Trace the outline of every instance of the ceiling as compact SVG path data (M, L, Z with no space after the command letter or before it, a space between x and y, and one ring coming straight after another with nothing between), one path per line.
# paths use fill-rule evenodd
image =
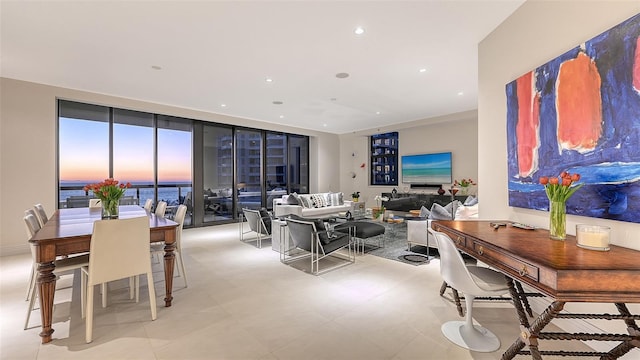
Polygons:
M1 25L1 76L16 79L129 98L338 134L477 109L477 45L525 0L479 1L346 1L252 1L48 1L2 1L0 5ZM359 25L366 31L360 35L353 33ZM346 78L335 77L340 73L349 74Z

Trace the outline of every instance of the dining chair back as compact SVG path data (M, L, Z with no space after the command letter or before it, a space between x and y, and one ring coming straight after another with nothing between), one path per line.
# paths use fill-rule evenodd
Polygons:
M474 351L483 352L493 352L500 348L500 341L497 336L487 329L478 325L473 325L472 312L474 299L479 296L499 296L509 293L506 276L490 268L466 264L462 256L451 239L447 234L429 229L436 240L440 256L440 271L444 281L452 287L464 293L466 306L465 321L451 321L444 323L441 327L442 334L458 346Z
M165 201L159 201L156 207L155 211L155 215L160 217L164 217L166 212L167 204Z
M85 290L86 300L86 343L92 342L94 296L94 285L102 284L111 281L146 274L151 308L152 320L155 320L157 316L155 292L149 253L150 233L148 216L124 219L98 220L94 224L90 248L90 257L88 266L82 268L83 276L82 286ZM136 293L140 289L136 287Z
M48 217L44 208L42 204L39 203L34 205L34 209L37 215L37 218L39 221L42 228L47 221L48 221Z
M151 212L152 207L153 203L153 200L149 198L150 199L147 199L144 205L144 209L149 212Z

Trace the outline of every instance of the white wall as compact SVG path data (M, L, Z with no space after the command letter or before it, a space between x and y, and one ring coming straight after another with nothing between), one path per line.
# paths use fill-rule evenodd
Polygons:
M506 104L505 85L525 73L563 53L573 47L595 36L640 12L640 1L527 1L510 17L479 44L478 154L479 178L479 196L484 200L479 209L481 218L505 218L548 228L548 212L508 207L506 147ZM631 223L568 215L567 220L567 231L575 235L575 223L603 224L612 227L612 243L640 250L640 224ZM611 305L594 306L586 304L568 304L567 310L577 312L602 312L617 313ZM620 322L603 322L591 322L610 332L627 333ZM581 325L575 321L564 326L580 330ZM629 307L637 314L640 309L639 305Z
M369 158L369 136L373 134L399 131L399 158L401 155L452 151L453 175L454 179L468 178L477 179L478 171L477 150L478 140L477 135L478 127L476 111L468 111L439 117L409 122L384 128L376 128L340 136L341 159L340 176L340 189L348 198L353 191L361 191L361 201L366 201L366 207L376 206L374 198L382 192L391 192L394 187L400 192L408 191L420 193L433 192L437 189L409 189L408 183L403 185L400 170L398 186L369 186L370 163ZM355 179L350 176L351 171L356 173ZM364 168L359 167L362 163L366 164ZM478 189L483 185L479 184Z
M338 180L338 168L322 165L323 171L319 171L320 164L333 164L339 157L338 136L330 134L288 127L261 122L128 99L14 80L0 77L0 255L7 255L28 252L25 227L22 220L24 210L38 203L42 203L50 215L56 207L56 125L57 121L56 106L57 98L176 116L263 129L281 131L311 136L310 167L310 192L326 191Z

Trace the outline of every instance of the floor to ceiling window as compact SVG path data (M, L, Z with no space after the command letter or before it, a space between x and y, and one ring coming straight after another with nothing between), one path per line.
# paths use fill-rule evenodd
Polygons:
M154 119L153 114L120 109L113 109L113 144L112 148L113 154L113 178L122 182L130 182L134 186L126 190L125 197L134 198L135 202L143 204L148 198L154 200Z
M283 133L266 132L265 161L266 193L266 206L269 210L273 208L273 200L281 197L287 193L288 182L287 173L287 135Z
M260 131L244 129L238 129L236 132L235 142L236 146L236 178L237 202L239 212L242 208L259 209L262 205L262 135Z
M187 119L157 115L157 186L158 199L168 202L167 210L171 216L180 204L187 205L187 212L184 225L188 226L192 225L193 221L191 208L193 204L194 195L192 189L192 121Z
M204 125L203 130L203 189L204 209L203 222L208 223L233 219L233 191L234 187L233 182L233 136L232 129L228 127L211 125Z
M168 213L170 217L180 203L188 207L185 226L199 226L236 220L242 208L272 207L272 200L290 192L304 193L308 191L308 137L262 130L241 128L201 121L102 106L58 100L58 207L87 207L92 193L83 191L83 186L111 177L123 182L131 182L133 186L124 195L135 203L143 204L149 198L155 203L161 200L168 202Z
M107 107L85 104L60 101L59 108L58 135L58 144L59 164L58 168L59 190L58 196L59 202L58 208L69 207L83 207L88 206L88 198L82 189L84 185L101 181L108 177L110 173L110 113Z
M309 141L308 137L297 135L289 135L289 144L288 148L289 152L289 191L304 194L309 192Z

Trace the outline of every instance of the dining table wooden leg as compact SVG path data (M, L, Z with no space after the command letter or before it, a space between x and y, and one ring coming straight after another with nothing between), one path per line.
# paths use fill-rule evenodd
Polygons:
M47 343L51 341L54 330L52 326L53 310L54 296L56 284L56 277L53 272L55 268L55 266L53 262L38 263L38 273L37 282L39 294L40 308L42 323L42 330L39 335L41 336L42 343Z
M174 249L175 251L175 242L169 243L165 242L165 248L164 246L165 253L164 257L165 287L166 294L164 299L166 308L172 306L172 287L175 258Z

